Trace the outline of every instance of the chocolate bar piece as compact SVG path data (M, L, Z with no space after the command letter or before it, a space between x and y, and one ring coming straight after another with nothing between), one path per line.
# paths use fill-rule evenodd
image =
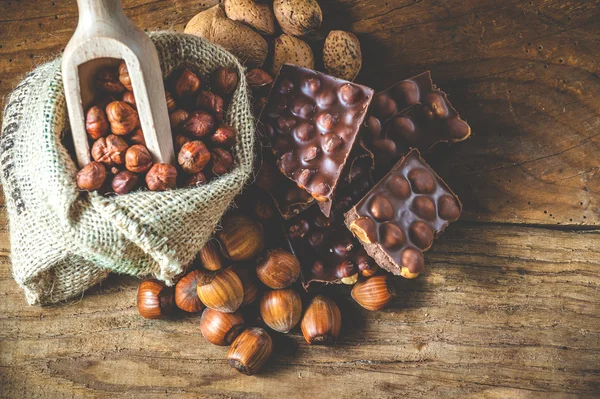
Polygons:
M433 86L429 71L415 77L398 83L380 93L376 94L369 111L369 115L364 124L364 139L368 146L374 153L379 163L389 163L398 159L412 147L424 152L429 150L436 144L440 142L458 142L464 140L470 136L471 130L468 124L460 118L458 113L451 104L445 93ZM393 95L399 91L404 95L397 94ZM401 92L398 88L404 88Z
M415 278L424 268L423 251L429 249L435 236L442 232L450 222L457 220L463 208L458 198L445 183L424 161L417 150L412 150L399 161L386 176L373 187L345 216L346 225L359 239L370 256L375 259L379 266L393 273L408 278Z
M285 64L281 69L274 83L260 118L260 130L269 140L281 171L286 176L308 192L317 200L322 211L328 215L335 190L366 113L369 104L373 95L372 89L307 69Z

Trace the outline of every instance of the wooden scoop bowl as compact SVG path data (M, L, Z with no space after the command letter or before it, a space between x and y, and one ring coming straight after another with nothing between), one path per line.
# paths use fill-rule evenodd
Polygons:
M174 163L174 151L162 75L156 48L148 36L125 16L120 0L77 0L79 11L79 21L74 34L65 49L62 61L62 70L66 101L78 164L81 168L91 161L88 138L85 128L85 112L95 97L95 75L101 69L108 66L117 67L122 60L126 63L134 93L142 129L148 149L156 163Z

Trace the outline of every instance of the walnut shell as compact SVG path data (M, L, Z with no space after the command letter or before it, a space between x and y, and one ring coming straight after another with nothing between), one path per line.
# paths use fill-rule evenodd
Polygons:
M253 0L224 0L223 4L227 17L232 20L246 23L261 33L267 35L273 35L275 32L275 18L272 8L267 4L258 4Z
M305 42L299 39L286 34L283 34L275 40L274 45L273 62L271 72L273 75L277 75L281 66L286 63L312 69L314 68L314 57L310 46Z
M258 33L248 26L240 22L228 19L221 5L215 5L215 6L196 15L189 21L184 31L184 33L202 37L214 43L222 46L232 53L248 66L253 67L258 67L263 65L267 56L268 46L264 38Z
M295 36L304 36L312 33L320 27L322 22L322 12L320 7L316 0L274 0L273 7L275 16L284 33Z
M339 30L335 30L330 32L325 41L323 51L323 57L324 65L329 74L342 79L353 81L360 71L362 64L362 55L359 40L353 33Z

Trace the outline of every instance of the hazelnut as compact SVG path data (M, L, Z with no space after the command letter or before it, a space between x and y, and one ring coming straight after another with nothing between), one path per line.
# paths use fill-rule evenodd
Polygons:
M113 190L116 194L121 195L126 194L132 191L137 186L139 178L137 174L126 170L118 172L114 176L111 185Z
M272 219L275 215L275 211L272 205L262 200L258 200L254 205L254 215L262 220L268 220Z
M215 71L212 75L212 86L214 90L218 93L222 95L227 95L232 93L236 88L238 84L238 78L237 74L233 69L225 67L221 67Z
M351 294L352 298L360 305L367 310L379 310L383 308L391 302L396 293L388 275L378 275L357 283L353 288Z
M242 307L253 303L257 298L259 293L259 289L257 280L255 275L251 275L249 269L242 267L234 267L233 269L240 279L242 283L243 287L244 294L244 298L241 305Z
M125 135L133 131L139 125L139 117L137 111L124 101L114 101L107 105L106 112L112 133L119 135Z
M137 304L138 310L141 316L148 319L159 319L169 315L172 311L173 307L173 291L172 287L168 287L163 283L157 280L145 280L139 285L137 293Z
M204 310L204 311L200 320L200 329L203 336L211 343L215 345L224 346L230 345L243 329L244 321L243 316L238 312L226 313L208 308Z
M254 68L246 72L245 76L248 84L251 88L260 87L271 85L273 82L273 78L267 72L262 69L258 68Z
M125 167L129 170L136 173L144 173L148 171L152 166L152 158L149 152L145 146L139 144L135 144L130 147L127 151L125 155Z
M211 154L204 143L201 141L191 141L184 144L178 154L178 161L184 172L191 174L201 172L211 159Z
M237 131L233 127L225 125L221 125L215 132L211 137L211 141L214 145L221 146L233 147L236 142Z
M199 312L203 310L204 306L198 297L196 287L197 289L197 283L201 273L197 270L193 270L178 281L175 287L175 303L178 308L186 312L193 313Z
M77 186L82 190L92 191L100 189L103 185L105 181L106 177L106 169L103 164L98 162L92 161L79 171L76 178Z
M205 184L208 180L205 175L201 172L196 173L190 176L185 176L182 186L186 188L193 187L197 187Z
M177 171L175 167L169 164L159 163L153 165L150 169L146 175L146 183L149 190L154 191L163 191L174 188L176 187Z
M132 145L135 144L139 144L146 147L146 143L143 131L139 128L135 130L127 137L129 141Z
M119 65L118 70L118 78L119 80L127 90L131 92L133 90L130 78L126 64L123 60Z
M201 91L197 98L196 103L196 107L199 109L204 110L213 114L217 120L222 121L224 117L224 101L222 97L209 91Z
M230 269L219 270L213 272L199 269L199 276L197 284L197 294L203 304L212 309L227 313L235 312L241 305L243 301L243 286L241 281L235 272Z
M198 76L187 68L181 74L177 80L175 86L175 93L179 99L188 98L194 95L198 90L200 86L201 82Z
M213 131L215 127L215 120L212 115L206 112L202 111L195 111L190 114L181 127L181 129L185 134L199 138L204 137L210 135Z
M175 110L169 114L170 125L172 130L175 131L179 130L183 125L185 121L189 116L188 112L184 110Z
M299 260L290 252L283 249L274 249L267 252L266 256L258 265L256 270L258 278L267 286L274 289L280 289L288 287L296 281L300 275L301 267Z
M95 161L103 163L107 165L123 164L125 160L125 154L129 146L127 144L121 137L112 134L106 137L102 137L95 141L91 150L91 154Z
M123 84L119 81L119 77L117 71L112 68L105 68L100 70L96 77L96 87L102 91L109 93L119 94L125 91L126 89Z
M167 109L169 113L175 111L177 106L177 105L174 99L169 91L165 91L165 95L167 107Z
M133 108L137 110L137 107L135 97L132 91L127 91L123 94L122 101L123 101L130 105Z
M233 158L230 152L226 150L219 148L215 148L211 153L211 172L216 176L221 176L227 173L232 170L233 166Z
M209 240L204 247L200 250L199 254L199 258L203 267L207 270L214 271L222 269L224 261L223 260L219 249L217 240Z
M271 355L273 347L272 339L266 331L260 328L255 327L243 331L233 342L228 352L227 359L230 366L240 372L247 375L251 375L257 373Z
M337 279L338 277L342 283L347 285L351 285L355 284L358 280L359 271L357 266L353 261L347 260L337 266L335 271Z
M262 298L260 304L260 313L263 320L271 329L283 333L287 333L297 325L302 315L302 302L299 294L292 289L282 289L280 290L273 290L265 293Z
M187 143L191 142L192 140L186 136L178 134L178 135L175 136L174 141L174 147L177 152L179 152L182 147Z
M325 345L335 343L340 334L341 326L341 314L339 309L335 302L328 298L317 294L307 308L301 323L301 329L304 337L308 344Z
M86 115L86 123L85 127L88 134L93 140L97 140L101 137L108 135L109 131L109 123L106 114L104 110L98 106L92 106L88 111Z
M265 241L263 228L261 224L245 216L232 214L224 216L221 222L223 228L217 232L217 239L220 241L223 253L225 256L235 262L245 261L255 257L263 250Z

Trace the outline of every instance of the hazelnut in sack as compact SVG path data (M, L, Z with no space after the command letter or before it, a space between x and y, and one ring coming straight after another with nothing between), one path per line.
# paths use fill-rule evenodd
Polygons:
M99 97L86 111L86 126L93 161L79 171L68 145L70 137L59 59L41 65L27 76L7 99L3 117L1 151L2 182L8 210L13 274L30 304L51 304L71 298L102 280L110 272L139 276L150 275L168 283L190 263L207 241L236 194L240 192L252 169L254 126L243 68L234 56L221 48L195 36L167 33L155 33L150 36L157 48L168 93L166 100L169 109L177 160L176 165L153 164L137 122L135 95L128 86L127 71L123 66L101 72L96 81Z

